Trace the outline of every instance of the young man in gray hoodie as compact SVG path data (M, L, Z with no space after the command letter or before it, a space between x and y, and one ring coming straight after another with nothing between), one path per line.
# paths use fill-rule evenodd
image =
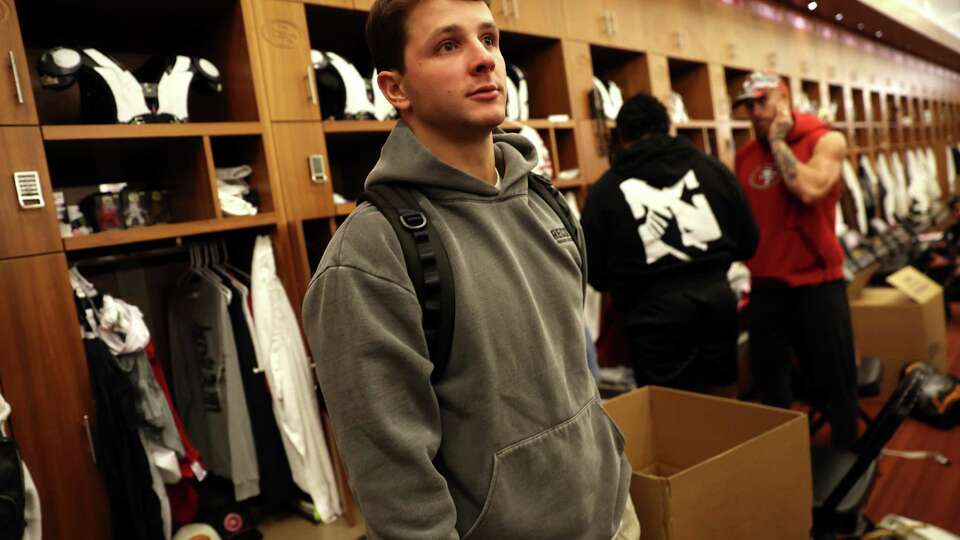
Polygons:
M366 188L386 182L408 185L440 237L453 269L456 302L452 350L441 378L431 384L433 366L421 322L421 309L395 232L377 208L363 203L338 230L324 254L303 304L304 325L317 365L317 374L349 478L372 539L602 539L639 537L639 526L628 496L631 468L623 453L623 435L602 408L586 360L582 313L585 264L558 214L528 187L528 177L537 160L535 149L520 136L498 132L505 113L505 66L488 0L376 0L367 21L367 36L382 92L402 117L382 149L380 160L366 179Z

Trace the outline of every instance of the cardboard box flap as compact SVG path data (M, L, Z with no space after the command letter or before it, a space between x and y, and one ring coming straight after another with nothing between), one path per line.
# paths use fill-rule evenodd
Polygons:
M887 277L886 281L892 286L905 294L917 303L922 304L931 300L937 296L942 290L938 283L934 281L927 276L911 266L907 266Z
M653 462L673 465L683 470L724 453L791 420L803 417L802 413L664 388L650 387L650 403L652 418L652 436L655 442L653 461L635 463L632 456L628 455L634 465L646 466Z
M790 512L791 502L797 499L812 501L812 480L807 422L802 417L791 420L720 455L716 456L670 478L672 486L670 509L674 530L670 540L698 540L704 538L764 538L762 531L781 530L780 539L806 540L812 523L810 512Z

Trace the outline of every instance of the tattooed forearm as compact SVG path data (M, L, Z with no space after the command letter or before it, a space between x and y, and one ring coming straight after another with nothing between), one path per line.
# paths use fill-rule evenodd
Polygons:
M787 182L792 182L796 180L797 176L797 159L790 148L784 141L780 140L773 143L771 148L782 175Z

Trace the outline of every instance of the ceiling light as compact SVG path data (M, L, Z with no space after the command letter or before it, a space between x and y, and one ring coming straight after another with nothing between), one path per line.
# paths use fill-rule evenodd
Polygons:
M875 32L875 37L878 38L882 38L883 36L883 32L879 30Z
M865 26L865 24L863 23L858 23L857 26L858 30L864 30Z
M813 11L817 9L818 5L817 1L812 1L807 4L807 6L808 10Z
M835 20L838 22L842 21L844 19L844 15L841 13L837 13L835 16Z

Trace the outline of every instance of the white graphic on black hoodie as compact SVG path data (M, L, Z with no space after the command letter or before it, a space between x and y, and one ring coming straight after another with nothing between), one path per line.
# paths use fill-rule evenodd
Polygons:
M623 181L619 186L632 212L634 218L641 221L638 231L644 246L647 264L652 264L669 254L683 261L691 261L688 249L696 249L702 252L708 251L708 243L722 238L721 229L705 195L699 191L700 184L692 168L674 184L660 189L652 187L643 180L632 178Z

